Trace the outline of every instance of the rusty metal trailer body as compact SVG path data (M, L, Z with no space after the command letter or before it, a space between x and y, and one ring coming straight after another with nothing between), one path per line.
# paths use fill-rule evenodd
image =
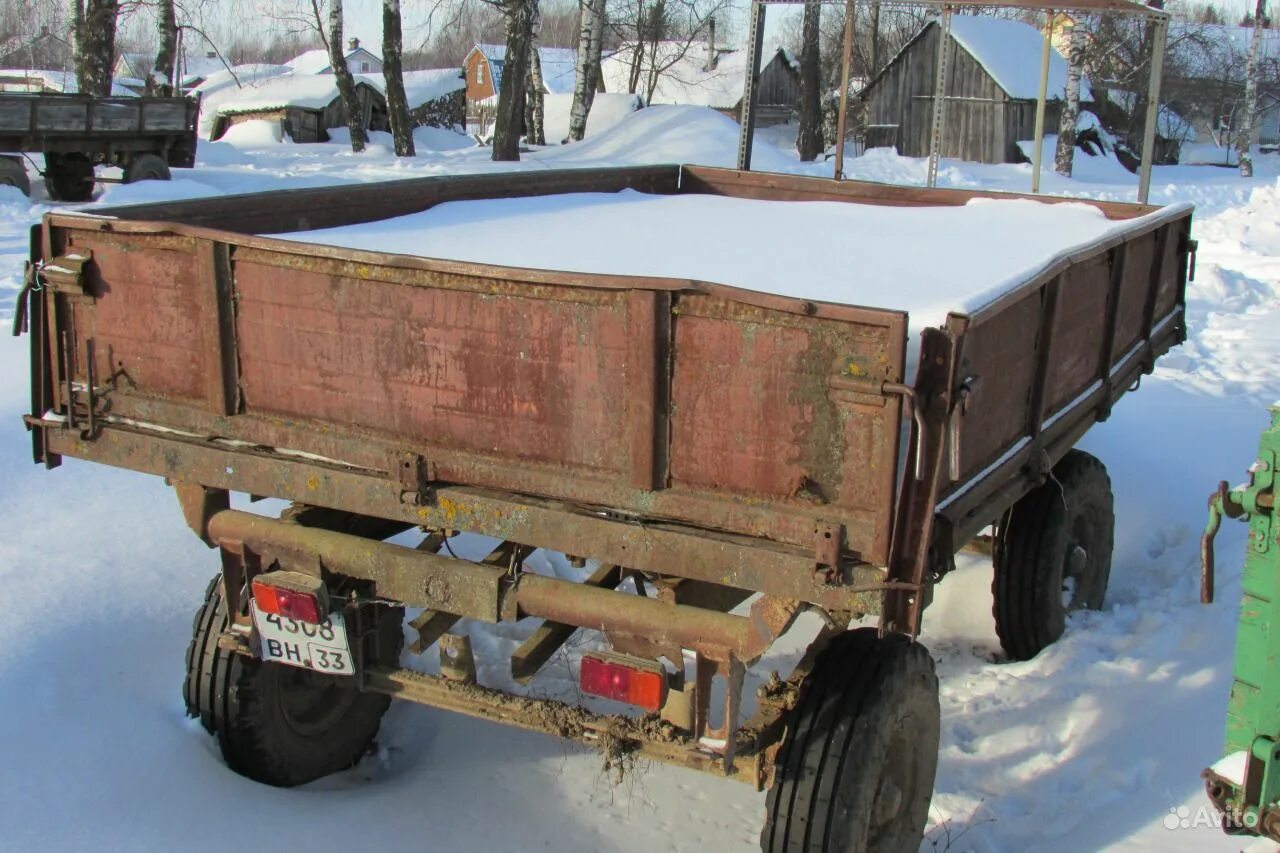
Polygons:
M194 165L199 99L180 97L95 97L77 94L29 93L0 93L0 152L11 154L38 153L45 155L45 182L54 200L86 200L93 189L93 165L118 166L125 170L125 181L168 177L168 167L190 168ZM22 165L20 157L5 158L5 164ZM10 176L7 170L0 179Z
M696 652L696 674L670 684L688 707L659 728L586 714L566 717L557 706L385 666L361 666L359 686L569 737L617 742L655 757L769 786L786 720L823 644L859 615L880 614L881 633L915 636L932 586L951 568L956 551L1038 486L1084 433L1185 333L1184 290L1191 251L1190 211L1096 202L1108 218L1142 222L1050 264L985 307L921 332L917 375L906 377L907 317L902 311L799 300L702 282L520 269L316 246L264 236L402 215L454 200L622 190L906 206L954 205L997 193L918 189L690 167L660 166L429 179L118 208L93 217L49 214L33 233L32 260L20 321L31 333L34 460L53 467L66 455L161 475L174 482L191 528L221 552L231 625L218 642L240 653L252 653L252 628L241 607L246 580L273 568L314 577L365 598L424 608L415 651L432 646L462 616L493 622L535 616L545 623L512 658L513 677L527 680L577 626L602 630L615 650L651 659ZM763 691L753 719L738 719L742 674L805 608L822 611L829 625L790 680ZM537 546L601 561L602 567L583 585L522 573L522 557ZM486 534L505 543L482 564L433 553L453 530ZM228 491L283 498L297 505L279 521L229 509ZM729 685L719 726L711 725L710 683L719 676ZM416 526L428 535L419 549L377 542ZM614 591L623 577L636 577L649 596ZM751 598L746 616L726 612Z

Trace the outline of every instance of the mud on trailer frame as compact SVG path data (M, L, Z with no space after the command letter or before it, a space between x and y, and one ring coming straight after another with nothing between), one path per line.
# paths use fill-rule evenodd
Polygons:
M769 793L764 848L914 850L926 819L937 758L939 710L932 660L915 638L933 585L950 570L957 550L995 521L996 620L1009 655L1028 658L1059 636L1068 608L1101 606L1111 556L1111 491L1102 465L1071 446L1182 337L1191 211L1177 210L1055 261L982 309L922 331L915 381L906 385L907 318L904 312L812 302L694 281L508 268L309 245L259 236L406 214L452 200L624 190L911 206L954 205L1007 194L917 189L689 167L666 166L428 179L118 208L91 218L50 213L36 229L18 325L31 333L33 457L52 468L66 455L167 477L191 529L221 556L187 652L186 700L238 772L275 785L296 785L354 764L371 744L391 696L737 779ZM644 716L598 715L567 704L506 694L478 685L467 636L448 632L461 619L542 621L510 659L514 680L530 680L578 628L601 631L613 650L583 657L584 689L646 709ZM750 719L740 713L744 673L806 609L821 613L825 626L790 676L766 681ZM600 561L583 584L522 570L534 547ZM453 359L459 404L437 408L421 340ZM439 644L443 674L429 677L400 667L404 607L424 608L409 624L415 654ZM458 530L495 537L503 543L478 563L435 552ZM292 501L280 519L230 509L230 490ZM1113 220L1156 212L1149 206L1096 203ZM855 617L879 614L879 628L846 630ZM416 529L417 548L384 541ZM694 404L707 388L721 397L711 409ZM710 707L715 681L725 683L723 707ZM732 442L717 436L727 418L737 425ZM642 595L616 589L628 577Z

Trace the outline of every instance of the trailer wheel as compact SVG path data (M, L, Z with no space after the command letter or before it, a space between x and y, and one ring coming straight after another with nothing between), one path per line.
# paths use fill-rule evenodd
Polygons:
M760 844L766 853L789 851L869 851L875 853L915 851L920 844L932 794L937 763L940 715L937 682L932 659L924 647L899 634L881 638L875 629L859 629L837 636L819 656L798 704L791 713L767 800L767 817Z
M161 157L155 154L145 153L133 156L123 169L123 182L130 183L146 180L171 180L171 174L167 162Z
M86 155L78 153L67 154L46 154L45 183L46 189L51 199L59 201L86 201L92 198L94 169L93 164Z
M294 667L261 661L218 647L218 638L229 623L221 579L218 575L208 585L205 602L195 615L192 640L186 654L186 676L183 689L188 715L199 718L204 728L216 737L228 767L253 780L282 788L300 785L355 765L371 747L391 698L383 694L359 691L352 678L325 676ZM373 621L378 659L397 660L403 643L403 609L368 605L366 616Z
M26 196L30 197L30 180L22 159L7 157L0 157L0 185L14 186Z
M1030 660L1064 633L1068 613L1082 609L1099 610L1103 605L1110 571L1114 531L1114 509L1109 477L1103 464L1087 452L1072 450L1061 460L1045 483L1022 498L1006 513L999 527L994 553L993 610L999 639L1007 655L1014 660Z

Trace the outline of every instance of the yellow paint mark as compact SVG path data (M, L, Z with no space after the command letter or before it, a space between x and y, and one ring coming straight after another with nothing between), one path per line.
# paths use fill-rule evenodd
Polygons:
M319 485L319 481L317 477L312 476L307 479L307 488L310 490L314 490L318 489Z

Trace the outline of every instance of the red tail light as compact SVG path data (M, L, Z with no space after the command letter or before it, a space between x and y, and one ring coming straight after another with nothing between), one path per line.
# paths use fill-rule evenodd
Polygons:
M583 656L580 672L580 686L583 691L601 697L639 706L651 711L659 711L665 702L667 686L666 674L658 665L636 659L625 659L620 656L605 656L600 653Z
M322 601L323 587L308 589L299 589L292 578L272 577L276 575L296 573L274 573L253 579L252 592L255 603L261 612L312 624L320 624L325 620L327 608ZM304 575L307 585L319 586L318 579L313 580Z

